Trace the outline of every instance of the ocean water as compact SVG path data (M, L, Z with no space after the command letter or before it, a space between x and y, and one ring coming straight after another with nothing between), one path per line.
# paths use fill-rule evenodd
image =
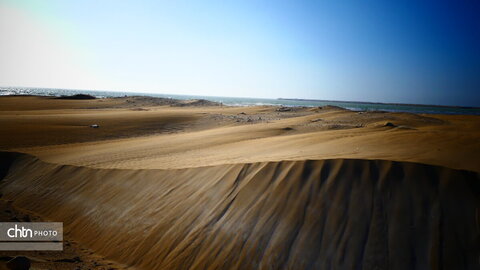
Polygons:
M320 100L280 99L248 98L227 97L205 96L147 93L114 91L74 90L70 89L39 88L5 87L0 87L0 95L29 95L56 96L80 94L89 94L101 98L131 96L147 96L180 99L203 99L222 103L228 106L243 106L266 105L315 107L330 105L336 106L356 111L377 111L400 112L422 113L431 114L457 114L480 115L480 107L454 107L426 105L397 104L379 103L334 101Z

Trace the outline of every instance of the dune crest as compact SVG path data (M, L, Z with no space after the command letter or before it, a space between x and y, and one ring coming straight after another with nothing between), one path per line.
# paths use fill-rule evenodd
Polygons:
M140 269L392 269L470 269L478 264L479 237L480 177L478 173L416 163L369 160L342 159L266 162L239 164L172 170L142 170L98 169L45 163L31 156L3 152L1 156L5 178L0 181L4 199L12 200L15 206L38 214L49 220L62 220L69 235L100 254Z

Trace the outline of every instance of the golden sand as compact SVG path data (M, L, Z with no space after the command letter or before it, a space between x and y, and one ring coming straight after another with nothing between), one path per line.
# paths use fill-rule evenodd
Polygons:
M480 116L419 115L403 113L354 112L337 108L298 108L291 111L279 111L277 107L180 106L159 104L155 99L131 98L92 100L63 100L35 97L1 97L0 102L0 150L9 151L2 154L2 199L11 201L16 208L37 214L46 220L63 221L68 236L100 255L137 269L383 269L444 268L467 269L478 265L480 230Z

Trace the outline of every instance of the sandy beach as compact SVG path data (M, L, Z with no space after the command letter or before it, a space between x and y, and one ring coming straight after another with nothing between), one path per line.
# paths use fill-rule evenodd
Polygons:
M2 222L29 215L40 220L64 222L66 242L75 244L56 256L27 251L20 254L31 258L35 269L441 269L474 269L480 263L480 116L419 114L378 112L356 112L336 107L288 107L268 106L232 107L201 100L183 101L144 97L131 97L84 100L31 96L0 96L0 183ZM15 256L20 253L0 252L1 256ZM57 260L81 258L68 263Z

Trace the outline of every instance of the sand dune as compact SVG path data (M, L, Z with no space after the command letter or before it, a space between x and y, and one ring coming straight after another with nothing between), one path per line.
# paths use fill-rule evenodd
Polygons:
M2 188L5 198L12 200L17 207L38 213L50 220L62 220L71 235L100 254L143 269L359 269L441 269L474 269L477 264L480 232L479 216L480 200L480 177L478 173L405 162L354 160L348 159L265 162L172 170L137 170L97 169L64 165L48 164L26 155L13 154L8 157L4 155L3 160L13 160Z
M73 100L68 101L37 97L9 97L0 99L0 149L32 154L47 162L101 168L148 169L175 169L238 163L248 163L290 160L347 158L366 159L378 159L417 162L480 172L480 129L480 116L419 115L403 113L355 112L332 107L320 108L299 108L285 112L275 107L264 106L256 107L179 107L165 106L153 99L135 99L135 107L143 110L132 110L129 99ZM22 104L21 110L14 110L13 104ZM99 124L101 128L91 129L90 124ZM384 126L390 122L394 126Z
M288 109L268 106L246 107L213 106L197 101L176 103L170 100L147 98L68 100L37 97L1 97L0 103L0 173L0 191L4 202L21 212L30 213L42 219L64 222L68 238L104 257L131 269L478 269L480 244L480 116L419 115L403 113L355 112L333 107ZM95 261L81 267L88 269L97 266Z

